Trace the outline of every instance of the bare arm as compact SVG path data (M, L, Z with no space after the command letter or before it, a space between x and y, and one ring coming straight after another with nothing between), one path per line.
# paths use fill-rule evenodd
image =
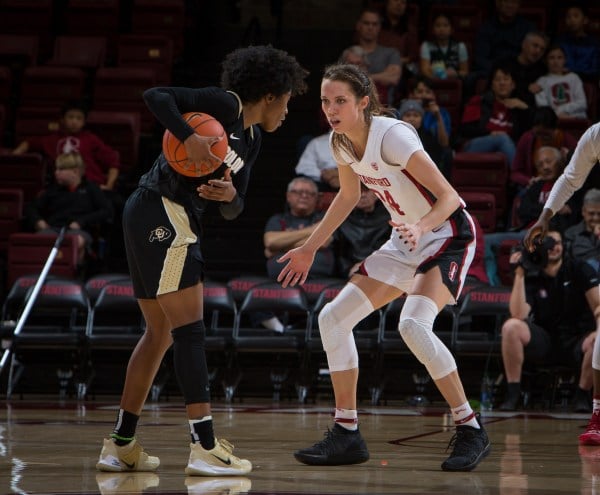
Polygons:
M531 306L526 302L525 283L525 277L523 267L518 266L515 271L515 276L509 302L509 309L511 317L525 320L528 316L531 310ZM522 253L512 253L516 260L516 256L520 257Z
M360 179L349 166L339 165L340 189L321 221L303 245L284 254L278 261L287 263L281 271L278 280L283 286L301 284L305 281L317 250L324 245L350 213L360 198Z

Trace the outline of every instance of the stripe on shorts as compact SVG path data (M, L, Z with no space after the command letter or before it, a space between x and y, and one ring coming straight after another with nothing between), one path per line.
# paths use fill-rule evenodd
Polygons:
M160 277L157 295L173 292L179 289L180 282L187 255L188 246L196 242L198 238L191 229L188 216L184 208L180 205L171 201L163 196L162 199L163 206L171 224L175 230L175 235L171 244L167 251Z

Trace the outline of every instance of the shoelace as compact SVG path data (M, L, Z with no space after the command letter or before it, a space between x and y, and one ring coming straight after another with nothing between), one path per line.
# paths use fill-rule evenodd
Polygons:
M320 441L314 444L313 447L316 447L322 450L326 453L330 453L333 449L335 441L336 432L328 427L326 432L324 434L324 438Z
M468 430L457 428L455 433L450 440L446 449L446 453L451 447L453 448L452 455L461 455L466 454L471 452L466 443L468 439L465 437L474 436Z

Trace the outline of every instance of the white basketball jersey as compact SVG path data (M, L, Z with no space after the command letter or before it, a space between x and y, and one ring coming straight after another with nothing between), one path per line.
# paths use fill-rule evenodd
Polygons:
M365 152L361 160L357 162L355 157L344 151L340 151L340 158L352 168L360 178L364 185L373 190L388 210L393 221L412 224L417 222L430 211L435 200L432 194L416 181L405 169L411 154L424 148L414 128L406 123L392 118L376 116L372 119ZM382 157L381 148L384 135L392 126L401 126L401 134L407 138L396 144L403 147L397 154L402 157L402 163L394 164L386 163ZM423 247L434 238L452 237L453 231L449 221L445 221L441 226L424 235L420 243ZM392 239L397 242L397 236L391 235Z

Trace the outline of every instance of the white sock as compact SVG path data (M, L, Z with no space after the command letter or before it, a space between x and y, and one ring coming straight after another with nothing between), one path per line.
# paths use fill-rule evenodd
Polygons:
M468 402L467 402L457 407L451 409L453 419L456 425L467 425L475 428L480 430L480 426L476 419L475 413Z
M339 425L346 429L351 431L355 431L358 429L358 425L357 410L353 410L340 408L335 408L335 417L334 422Z

